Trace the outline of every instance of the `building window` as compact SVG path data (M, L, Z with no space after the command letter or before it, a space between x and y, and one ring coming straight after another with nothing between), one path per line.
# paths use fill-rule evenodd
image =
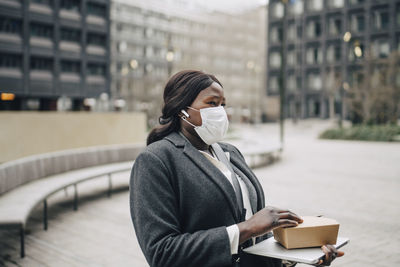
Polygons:
M288 13L291 15L301 15L304 11L304 4L303 0L298 0L296 1L289 1L288 9Z
M376 11L373 11L372 20L373 18L373 25L375 30L387 30L389 27L389 14L387 10L380 10Z
M61 0L60 4L60 8L63 9L65 9L71 11L80 12L80 0Z
M299 65L301 65L303 61L302 58L302 53L299 51L297 54L297 62L295 62Z
M6 53L8 54L0 54L0 68L21 69L22 67L22 56L20 55L12 54Z
M21 34L21 22L20 20L4 17L0 17L0 32L15 34Z
M279 78L276 76L271 76L269 79L269 91L275 93L273 92L277 92L279 89Z
M30 63L31 67L31 70L52 71L53 69L53 61L51 58L33 57L32 56Z
M388 57L390 52L390 48L388 40L375 40L374 42L373 40L372 48L373 56L376 58L386 58Z
M396 7L396 15L395 13L396 26L399 27L400 25L400 5L399 3Z
M31 3L39 4L49 6L53 6L53 0L31 0Z
M280 43L282 41L283 35L282 28L277 26L273 26L272 28L271 26L270 36L272 44L273 43Z
M312 72L307 74L307 78L308 88L311 90L321 90L322 86L322 80L320 75L321 74Z
M356 88L362 86L363 81L364 79L363 70L359 68L350 68L348 71L349 83L351 86Z
M278 18L276 19L283 18L284 12L284 7L282 3L278 2L271 4L271 10L270 8L271 14L269 15L273 18Z
M322 63L322 52L320 48L318 47L310 47L307 49L306 56L306 63L311 65L312 64L318 64Z
M349 4L352 5L357 5L365 3L365 0L349 0Z
M287 54L287 65L291 67L295 66L296 64L296 54L294 50L293 48L293 50L289 50Z
M351 30L354 32L363 32L365 28L365 20L364 15L360 14L352 14L351 17Z
M279 52L271 52L270 55L270 67L275 68L280 68L281 66L281 56Z
M72 61L62 60L61 63L61 71L67 73L75 73L79 74L80 72L80 62L76 61Z
M324 82L325 88L332 93L337 91L339 86L341 86L342 82L340 69L328 69L326 72L326 78Z
M342 30L342 23L341 18L335 17L332 17L328 18L328 34L331 36L337 36L341 34Z
M287 37L288 41L292 41L296 40L296 26L293 22L292 24L289 24L287 31Z
M400 38L399 34L396 38L396 44L397 52L400 52Z
M79 30L66 28L62 28L60 32L60 36L61 40L66 41L76 42L80 42L80 38L81 34Z
M321 11L323 8L323 0L308 0L307 3L307 10L312 11Z
M106 6L105 6L101 4L89 2L87 4L87 13L90 15L98 16L104 18L106 17Z
M31 36L43 38L47 38L52 39L53 37L53 26L49 25L41 24L37 23L33 23L30 25L31 31Z
M106 68L104 64L94 63L88 63L87 67L87 71L89 75L101 76L105 76L106 70Z
M400 87L400 69L398 66L396 69L395 85L398 87Z
M331 0L327 1L327 2L330 8L342 8L344 5L344 0Z
M88 32L87 40L87 44L89 45L93 45L105 47L106 45L106 36L101 34L89 33Z
M331 44L333 45L329 45L327 49L327 62L330 63L340 62L341 60L341 48L339 44Z
M316 38L321 36L322 30L321 23L318 21L312 20L307 23L307 37L310 38Z
M145 49L145 56L148 57L153 57L155 53L154 54L154 50L152 46L146 46Z
M302 26L297 26L297 38L300 39L302 38L302 34L303 30L302 32Z
M290 90L288 91L295 91L296 89L296 78L294 74L290 74L289 76L288 74L287 85L286 87Z

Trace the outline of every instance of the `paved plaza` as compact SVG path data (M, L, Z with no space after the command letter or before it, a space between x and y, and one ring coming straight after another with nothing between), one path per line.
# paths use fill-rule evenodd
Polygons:
M400 187L400 143L389 143L317 140L317 134L328 126L329 122L305 121L295 125L288 123L286 127L286 137L284 151L280 161L255 171L261 182L265 191L267 204L292 210L300 215L323 215L337 220L341 223L339 235L351 238L350 244L344 247L345 256L336 260L331 266L400 266L400 215L399 211L400 199L398 191ZM28 233L26 239L26 258L19 259L19 245L18 232L0 231L0 265L13 266L147 266L136 240L130 217L127 187L129 173L124 173L114 177L118 188L110 200L106 195L107 179L83 183L79 188L82 193L78 212L72 211L72 192L61 192L50 198L49 229L44 232L41 220L41 208L39 207L28 224ZM239 145L254 146L267 145L278 141L278 129L276 124L256 127L237 127L233 134L246 138L247 142L234 141Z

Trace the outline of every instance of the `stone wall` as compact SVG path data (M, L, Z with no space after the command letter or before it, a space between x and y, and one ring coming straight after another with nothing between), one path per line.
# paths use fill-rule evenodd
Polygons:
M120 144L144 143L146 138L146 116L141 113L97 113L73 112L0 112L0 163L32 155L68 149L105 145Z

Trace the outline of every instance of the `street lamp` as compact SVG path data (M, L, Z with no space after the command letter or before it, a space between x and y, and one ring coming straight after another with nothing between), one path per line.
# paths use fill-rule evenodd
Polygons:
M286 64L285 51L286 42L285 25L286 16L287 10L286 12L288 0L281 0L283 5L283 9L282 26L282 30L281 53L281 61L280 72L279 83L280 105L280 140L282 149L283 149L284 135L284 117L285 99L286 95L285 88L285 73Z
M361 58L363 54L362 51L362 50L359 44L355 44L354 51L354 55L355 53L356 57Z
M251 82L251 86L247 89L250 89L251 90L248 95L249 106L250 112L250 119L251 117L253 118L248 121L252 122L250 121L256 122L256 112L255 110L257 109L256 105L253 105L252 102L252 98L256 98L255 99L259 96L253 94L255 93L254 87L255 75L255 65L254 61L250 60L248 61L247 62L246 67L248 71L248 76L246 77L250 78Z
M343 40L347 43L350 41L352 36L350 32L346 32L343 37Z
M132 59L129 63L130 67L134 70L138 68L138 61L134 59Z
M129 62L129 68L132 70L133 74L128 77L128 86L127 84L128 90L128 101L129 101L128 105L134 105L134 101L135 97L134 95L135 85L135 81L136 79L134 73L137 68L138 70L139 64L139 62L135 59L131 59ZM122 108L121 106L121 109L126 106L124 105L126 104L125 102Z
M174 52L175 51L169 50L166 54L167 65L168 71L168 77L170 77L172 73L172 64L174 60L175 55Z
M340 102L341 102L339 123L338 123L340 128L342 128L344 117L344 97L345 91L348 91L350 86L349 86L348 82L343 82L340 88ZM351 32L347 31L344 35L343 38L344 43L345 41L346 47L346 53L348 53L348 44L351 40L352 36ZM358 46L357 46L360 50L356 49L354 51L356 55L356 56L360 54L361 48ZM345 54L346 58L348 55Z

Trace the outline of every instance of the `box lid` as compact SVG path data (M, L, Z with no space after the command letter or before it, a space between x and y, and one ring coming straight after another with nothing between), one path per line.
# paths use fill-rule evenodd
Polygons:
M290 229L300 228L313 227L331 225L337 225L339 224L336 220L328 218L311 216L302 216L301 218L303 219L303 223L299 224L298 225L298 226L291 228Z

